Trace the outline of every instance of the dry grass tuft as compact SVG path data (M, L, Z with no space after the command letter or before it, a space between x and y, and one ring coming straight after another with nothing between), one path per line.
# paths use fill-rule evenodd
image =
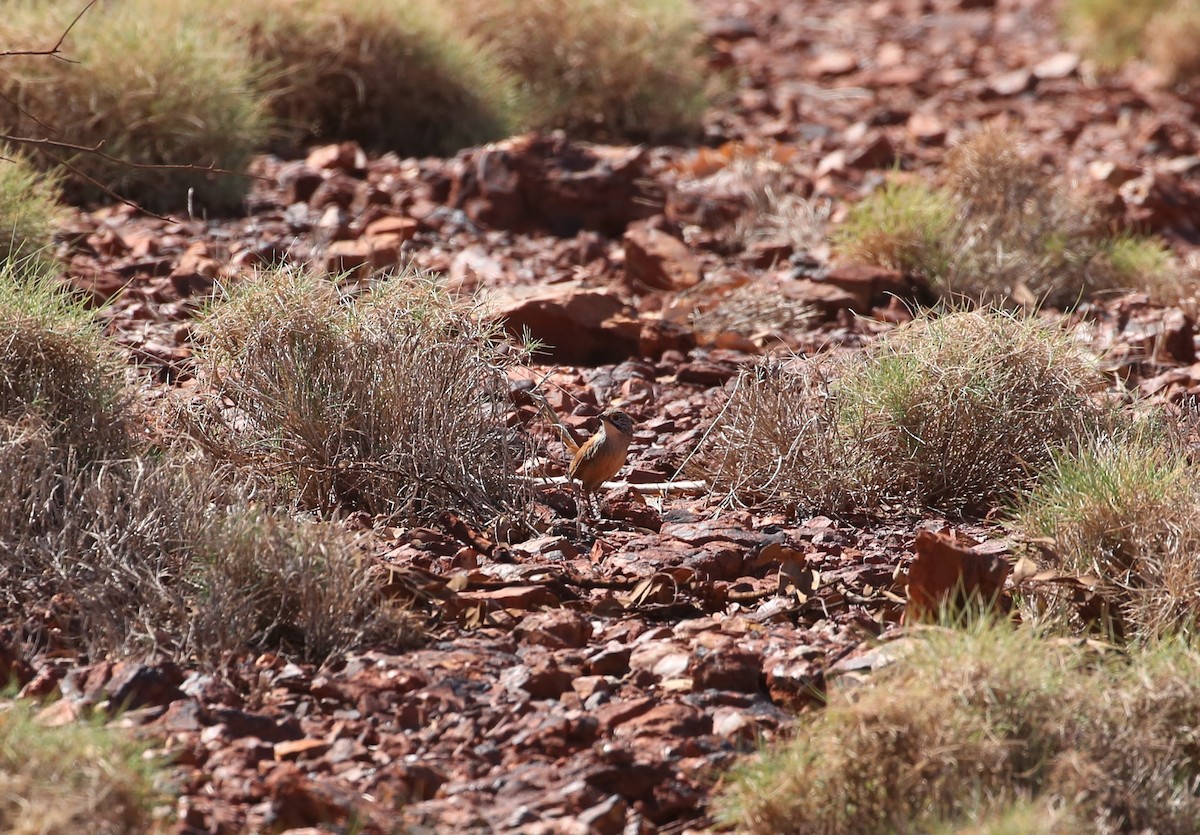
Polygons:
M915 320L868 349L863 359L846 369L834 387L842 421L854 427L878 427L868 438L868 448L890 473L885 493L894 491L927 504L951 506L994 499L1018 489L1048 462L1054 449L1072 444L1097 415L1088 400L1102 380L1067 332L1037 320L999 312L962 312Z
M35 56L6 57L0 88L0 126L15 134L67 139L82 146L102 145L104 153L128 162L213 166L240 172L266 137L268 125L251 60L242 46L221 29L213 27L203 11L149 0L96 4L76 25L63 48L74 63ZM79 153L65 159L83 176L71 175L64 185L68 196L77 200L104 196L89 178L152 209L179 209L187 205L189 189L194 189L196 210L219 211L237 207L249 184L247 178L109 163L95 154ZM14 0L6 5L0 40L11 48L43 48L53 44L79 10L78 5L44 0ZM38 164L54 165L49 155L39 153Z
M27 156L0 144L0 263L9 262L13 270L21 272L36 272L47 267L52 258L50 253L55 223L62 213L60 202L60 184L57 177L40 175Z
M65 643L93 654L158 651L213 663L244 649L283 651L314 662L366 642L406 643L412 631L400 612L380 596L368 562L353 538L331 526L306 523L254 507L246 490L220 486L227 480L165 458L141 457L135 442L121 363L82 306L67 299L50 279L11 276L11 263L0 279L0 554L0 609L17 615L24 625L24 639L37 647Z
M143 756L146 746L120 731L93 724L71 724L51 729L36 723L31 705L18 702L0 705L0 829L11 835L38 835L55 832L93 832L99 835L136 835L156 830L153 806L170 802L155 765Z
M1136 59L1144 59L1157 69L1167 83L1190 85L1200 80L1200 51L1196 47L1200 34L1200 4L1195 0L1135 0L1129 3L1118 0L1069 0L1062 9L1063 26L1085 53L1103 69L1116 70Z
M852 207L843 226L836 231L833 238L834 251L841 258L853 262L870 263L909 273L923 275L933 280L947 272L950 261L946 241L954 229L954 207L945 194L918 183L903 184L887 182L882 189Z
M354 509L415 521L427 520L443 510L456 509L473 517L494 515L519 500L513 476L522 457L504 423L509 400L506 371L522 353L503 340L499 328L483 322L473 309L441 292L429 279L408 275L378 282L353 299L331 281L300 271L273 271L243 282L210 309L203 324L207 340L201 359L216 390L214 404L227 397L235 406L210 414L197 425L211 453L254 474L265 475L292 493L302 507L319 510Z
M934 835L1090 835L1095 832L1094 828L1081 822L1072 811L1063 804L1052 799L1044 799L1039 802L1024 800L1014 800L969 813L967 821L959 820L943 824L932 831Z
M460 26L494 50L503 66L517 78L536 109L532 117L537 128L563 128L571 134L588 138L660 142L680 140L697 134L707 102L705 65L700 49L702 39L694 12L685 0L453 0L448 4Z
M244 651L278 651L312 663L371 642L402 646L412 640L412 626L403 613L380 595L368 561L354 537L331 525L306 522L257 507L247 491L223 487L215 474L173 462L136 459L88 465L54 443L52 435L35 421L0 423L0 547L7 557L0 569L0 607L24 614L25 640L38 647L51 643L83 648L93 655L157 652L214 666Z
M1041 483L1017 505L1016 526L1031 536L1053 539L1051 566L1068 574L1092 576L1100 580L1102 592L1117 604L1110 627L1126 635L1150 638L1177 631L1196 632L1200 619L1200 485L1191 463L1156 432L1144 428L1099 436L1076 455L1057 455L1054 466ZM1030 600L1037 617L1061 618L1071 611L1052 598Z
M988 310L921 318L899 329L858 356L835 363L814 361L762 365L742 372L702 448L703 471L716 487L750 500L803 504L826 511L890 501L959 508L997 501L1028 484L1057 448L1071 446L1099 415L1088 399L1100 379L1066 333L1039 321Z
M1062 7L1062 19L1064 28L1100 66L1109 69L1116 69L1140 55L1144 29L1151 20L1164 13L1174 4L1175 0L1068 0Z
M338 0L334 2L271 0L250 4L227 0L217 5L221 16L242 37L257 60L264 63L265 89L284 145L293 148L312 140L354 139L373 149L396 151L403 155L452 154L461 148L508 136L521 121L524 110L515 84L486 51L462 38L459 21L453 20L439 3L386 0Z
M1146 57L1164 76L1168 82L1194 85L1200 78L1200 50L1197 46L1200 41L1200 3L1195 0L1177 0L1168 7L1149 17L1141 36L1142 47Z
M1129 234L1113 235L1080 194L1046 176L1021 150L1014 134L989 127L947 155L946 186L935 190L921 184L890 184L853 207L834 239L835 251L846 260L877 264L925 276L943 296L983 304L1043 304L1066 309L1102 293L1124 289L1146 290L1162 300L1175 300L1184 292L1180 267L1160 243Z
M34 414L48 425L55 443L68 446L84 461L123 456L129 449L129 399L124 384L123 363L112 345L104 339L88 308L68 297L49 275L26 275L20 265L11 261L0 264L0 419L17 420Z
M873 460L839 417L839 408L830 391L835 368L831 364L801 360L785 361L769 360L742 370L701 448L696 474L709 480L715 490L727 492L745 501L782 505L798 502L835 512L857 502L872 503L878 499L870 488Z
M25 639L38 648L63 643L93 652L151 650L170 632L179 633L185 605L182 592L170 588L169 579L179 574L180 564L169 555L183 540L177 519L189 497L175 495L174 485L155 469L128 462L89 463L56 444L53 433L35 419L0 423L0 544L7 558L0 570L0 607L25 619Z
M788 298L773 288L747 284L718 299L705 301L705 307L689 316L691 324L702 344L711 344L731 334L756 342L764 342L771 339L784 339L787 335L808 331L821 316L814 308L803 302Z
M866 685L832 693L828 706L804 721L795 739L734 772L721 803L726 820L749 833L864 833L957 831L1012 805L1061 810L1062 827L1040 831L1188 833L1200 817L1200 799L1190 788L1200 776L1196 754L1200 739L1200 652L1179 640L1148 648L1131 657L1101 655L1074 641L1053 641L1028 630L982 624L964 631L934 630L908 639L912 651L881 671Z
M303 661L320 662L354 648L376 644L399 647L413 642L415 626L403 608L379 594L380 579L370 571L370 557L364 548L343 530L328 523L300 521L254 505L244 509L231 508L205 519L190 548L197 591L197 607L188 624L195 636L194 652L214 662L224 653L244 647L275 648Z

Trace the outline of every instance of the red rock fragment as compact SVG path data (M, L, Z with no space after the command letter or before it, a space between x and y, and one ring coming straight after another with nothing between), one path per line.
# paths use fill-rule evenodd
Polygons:
M529 609L541 606L553 606L560 602L558 597L546 586L538 585L525 585L508 587L489 591L465 592L460 595L463 600L490 603L506 609Z
M634 311L612 292L603 290L580 290L567 286L551 286L534 290L497 305L496 316L505 322L506 330L518 337L525 333L544 344L543 353L554 362L572 365L595 365L620 362L638 354L641 326Z
M1005 97L1016 95L1030 88L1037 81L1032 73L1026 69L1019 69L998 74L989 78L987 82L987 89L998 96Z
M599 675L623 676L630 670L631 649L628 645L614 642L610 642L589 655L585 663L585 668L590 674Z
M662 231L642 223L631 226L623 237L627 276L632 284L669 291L679 291L696 285L701 279L699 263L682 241Z
M684 646L672 640L658 640L641 644L635 647L629 659L630 670L649 673L654 679L661 680L682 677L690 665L691 655Z
M313 169L302 163L297 162L290 164L279 173L279 181L284 191L284 200L289 205L297 203L307 203L312 197L323 181L323 177L320 171Z
M991 607L1003 609L1002 590L1010 569L1009 563L1003 556L981 553L974 549L978 543L956 532L938 533L923 530L918 532L915 545L916 556L909 569L906 604L902 621L907 624L936 618L944 607L961 607L973 601Z
M1136 166L1126 165L1109 160L1096 160L1088 164L1087 169L1089 176L1097 182L1102 182L1114 187L1119 187L1125 183L1137 178L1142 174L1142 169Z
M532 659L530 664L522 664L505 671L501 676L501 680L507 689L524 691L536 699L555 699L572 688L571 683L575 677L573 671L559 666L553 658L547 655Z
M1155 344L1155 359L1161 362L1188 364L1196 362L1197 356L1195 346L1195 322L1180 309L1173 308L1163 312L1161 324L1161 333Z
M712 689L751 693L760 690L763 670L763 658L757 652L731 644L715 647L698 658L692 671L694 682L697 689Z
M394 235L401 241L406 241L412 238L419 230L420 222L412 218L393 215L387 215L371 222L365 227L364 234L369 237L388 235Z
M812 75L821 76L831 76L844 75L855 71L858 67L858 60L854 52L844 49L831 49L821 53L809 63L807 69Z
M273 747L273 756L276 761L308 759L315 759L320 757L330 749L330 743L322 739L302 739L300 740L277 742Z
M659 512L648 506L639 492L631 487L616 491L612 491L605 495L601 502L601 514L605 518L623 521L635 527L656 532L661 529L662 521Z
M846 158L846 166L858 170L865 170L888 167L895 164L897 157L896 151L890 140L884 134L877 134L871 141L848 154Z
M400 238L394 235L365 236L355 240L334 241L329 246L326 254L325 265L328 272L341 275L345 274L361 276L373 270L377 271L396 266L399 262L399 250Z
M583 831L591 835L619 835L624 832L628 813L628 807L625 801L619 796L611 796L605 801L581 812L576 819L583 827Z
M617 727L614 733L617 737L649 735L671 737L693 737L711 732L712 718L697 708L686 704L669 702L660 704L641 714L631 718Z
M275 810L275 824L277 828L289 828L314 825L345 820L353 811L357 798L351 790L326 781L317 782L304 775L291 761L277 764L266 777L263 787Z
M178 686L183 683L183 675L177 666L169 662L154 664L142 664L131 662L118 662L113 668L112 676L105 686L111 711L134 709L147 706L163 706L184 696Z
M543 230L567 238L584 228L618 236L632 221L660 212L663 198L648 186L646 151L639 147L604 146L570 142L562 134L548 135L527 134L461 153L455 161L449 204L464 210L475 223L516 231Z
M362 148L356 142L349 141L340 143L322 146L312 149L304 162L307 167L318 171L325 170L334 170L358 173L366 172L367 164L367 158Z
M585 646L592 633L591 621L581 612L564 609L555 609L528 615L523 618L514 631L515 636L526 643L539 645L553 649L566 648L579 648Z
M906 301L918 301L928 297L928 288L898 271L875 266L852 264L834 266L821 278L821 282L835 287L850 295L851 299L850 309L856 312L865 313L875 308L887 305L894 296Z
M638 353L642 358L657 359L667 351L673 350L685 353L696 347L697 343L695 331L677 323L659 319L644 319L639 336Z
M1034 76L1039 79L1055 80L1069 77L1076 72L1080 62L1079 56L1072 52L1059 52L1037 63L1032 70Z
M911 115L907 123L907 130L910 136L919 141L932 145L939 145L945 141L947 130L945 123L935 115L931 113L918 111Z

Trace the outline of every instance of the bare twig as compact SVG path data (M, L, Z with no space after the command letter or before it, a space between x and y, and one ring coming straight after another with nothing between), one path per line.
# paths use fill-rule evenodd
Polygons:
M42 56L55 58L70 63L78 63L61 55L61 48L67 37L78 22L95 4L98 0L90 0L76 16L61 34L57 42L50 49L34 50L9 50L0 52L0 58L22 56Z
M140 170L186 171L207 174L248 177L254 179L267 179L260 176L218 167L214 164L204 165L178 163L147 163L117 158L105 152L103 141L89 146L53 138L0 133L0 143L29 147L41 153L80 179L95 187L109 197L142 213L161 220L172 221L177 219L152 212L136 202L122 196L53 151L90 155L114 165ZM89 0L60 35L56 43L48 49L12 50L0 51L0 58L20 56L43 56L76 63L62 56L62 47L70 33L88 11L96 4L97 0ZM1 90L0 97L24 116L49 132L57 134L62 132L38 118Z
M50 125L44 122L35 115L21 106L19 102L2 91L0 91L0 99L6 102L18 112L22 116L29 119L38 125L49 131L57 133L57 129Z
M117 201L151 217L171 223L182 222L177 219L156 213L127 198L120 195L93 177L82 171L70 163L43 148L38 149L56 163L100 190L107 195Z
M141 163L114 157L102 151L103 142L90 146L45 138L22 136L0 133L0 142L31 146L43 152L47 148L84 153L98 157L105 161L129 168L155 170L177 170L237 176L263 180L269 179L261 176L218 167L213 164L205 166L182 163Z

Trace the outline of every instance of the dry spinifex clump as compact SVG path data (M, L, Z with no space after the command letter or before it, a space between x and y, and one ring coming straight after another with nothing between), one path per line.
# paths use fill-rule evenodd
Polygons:
M130 449L130 397L123 380L123 363L113 346L103 338L90 310L67 295L55 279L41 271L26 272L26 263L9 260L0 263L0 419L21 420L31 416L42 422L55 443L69 448L81 460L93 461L126 456Z
M268 133L267 113L251 57L227 30L213 26L200 7L149 0L125 0L115 3L94 3L71 30L62 47L67 61L38 55L6 55L0 83L0 125L7 133L63 139L84 147L100 146L108 157L82 152L38 153L36 163L53 168L59 156L72 164L65 187L71 199L108 199L101 185L152 209L178 210L189 204L189 192L197 210L226 210L238 207L251 182L243 176L219 176L202 170L210 165L240 173ZM0 38L7 49L43 50L54 44L80 12L80 5L49 0L22 0L6 3ZM182 166L175 168L152 167L146 163Z
M1193 463L1162 427L1141 425L1098 434L1075 454L1059 454L1047 474L1016 506L1015 527L1026 535L1051 544L1032 556L1062 574L1095 578L1097 592L1109 603L1099 624L1088 624L1117 634L1144 639L1179 632L1196 634L1200 621L1200 489ZM1069 603L1070 589L1041 588L1027 596L1028 615L1054 622L1076 625L1078 610Z
M1027 628L981 623L960 630L930 628L891 648L896 659L861 686L834 690L826 707L803 718L794 739L769 750L732 772L718 805L725 820L747 833L818 833L865 835L900 832L1193 832L1200 815L1200 798L1189 789L1200 777L1195 751L1200 739L1200 652L1178 639L1127 654L1100 654L1078 641L1056 641Z
M1134 59L1143 58L1158 70L1167 83L1193 85L1200 77L1200 52L1195 48L1200 32L1200 4L1192 0L1070 0L1062 5L1061 14L1064 27L1081 49L1099 66L1108 70L1117 70Z
M918 318L858 355L837 361L815 360L765 363L741 372L701 449L702 470L716 488L751 501L801 504L815 510L836 511L850 505L871 506L886 501L961 508L999 501L1027 484L1058 448L1073 446L1100 414L1089 398L1101 380L1067 333L1039 321L990 310Z
M365 642L406 643L412 630L403 612L382 597L365 555L351 536L332 525L307 522L253 504L253 493L211 471L144 448L136 433L121 361L84 308L64 295L54 282L14 274L11 262L0 274L0 554L0 608L20 624L20 639L35 650L49 647L83 649L94 656L158 652L211 664L245 651L280 651L315 662Z
M521 350L505 341L498 327L483 320L471 306L444 293L429 279L406 274L378 282L354 297L336 283L304 271L275 270L244 280L208 310L202 324L205 341L199 355L205 378L213 387L212 409L199 416L193 428L210 454L287 491L302 507L324 511L359 510L410 521L428 520L445 510L458 510L474 518L488 518L517 504L520 490L513 476L523 456L505 424L508 401L507 369L521 358Z
M21 422L0 421L0 548L6 556L0 571L0 608L19 615L23 640L34 650L50 646L83 649L94 656L156 653L215 666L248 652L272 651L315 663L364 644L404 645L413 639L413 625L403 610L381 594L367 555L351 535L334 525L301 520L255 504L251 492L224 484L213 473L167 459L135 458L96 465L80 461L69 448L58 446L45 426L32 419Z
M532 104L532 126L544 129L561 128L576 136L643 141L672 141L698 134L707 99L708 78L701 48L702 38L694 9L681 0L450 0L445 4L464 31L484 43L519 83Z
M834 239L835 252L846 260L876 264L925 276L942 295L975 303L1041 305L1068 308L1106 291L1142 289L1161 301L1177 298L1187 290L1181 269L1160 241L1113 230L1090 206L1086 198L1065 183L1047 176L1036 162L1024 154L1014 134L994 127L985 129L947 155L944 187L932 188L920 183L891 183L853 207Z
M391 150L404 155L452 154L463 147L505 137L517 129L525 113L518 87L486 50L464 38L459 24L441 3L386 0L260 0L254 3L222 0L206 5L262 66L262 93L276 119L276 136L286 148L301 147L313 139L355 139L370 148Z
M50 728L36 716L40 706L29 700L16 700L0 711L0 828L11 835L39 835L50 832L93 832L99 835L131 835L155 831L161 823L155 809L172 802L162 757L149 757L151 742L138 738L126 729L93 723L73 722Z
M40 173L26 155L0 143L0 262L7 262L12 273L35 274L47 269L53 258L51 250L55 223L64 210L60 203L60 183L57 177Z

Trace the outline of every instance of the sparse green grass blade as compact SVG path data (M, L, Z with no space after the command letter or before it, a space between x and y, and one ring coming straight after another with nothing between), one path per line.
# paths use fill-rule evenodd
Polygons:
M834 234L833 244L835 252L847 260L875 264L937 280L945 275L949 259L947 243L955 219L952 203L945 195L922 184L888 183L880 190L852 207L845 222Z
M1195 633L1198 622L1196 600L1200 598L1200 486L1186 457L1172 449L1160 433L1145 427L1101 434L1078 453L1057 455L1054 466L1036 488L1020 501L1015 511L1015 526L1027 535L1052 540L1053 568L1075 576L1092 576L1101 582L1101 591L1116 604L1117 628L1127 634L1146 638L1179 631ZM1037 602L1038 616L1069 618L1072 610L1049 598Z
M452 154L464 147L502 138L517 130L525 116L525 103L514 81L484 49L464 38L460 25L439 2L393 0L300 0L265 0L253 4L223 0L207 7L235 33L262 67L263 89L277 122L277 143L292 150L311 140L356 140L372 150L390 150L405 156Z
M60 184L56 176L39 173L27 156L0 144L0 262L10 263L8 269L17 272L40 272L48 267L52 259L51 249L55 221L64 213L60 203Z
M48 424L56 440L85 460L120 457L129 451L129 397L125 386L123 364L113 345L104 339L92 314L81 302L70 297L44 268L27 267L9 260L0 266L0 418L19 420L31 415Z

